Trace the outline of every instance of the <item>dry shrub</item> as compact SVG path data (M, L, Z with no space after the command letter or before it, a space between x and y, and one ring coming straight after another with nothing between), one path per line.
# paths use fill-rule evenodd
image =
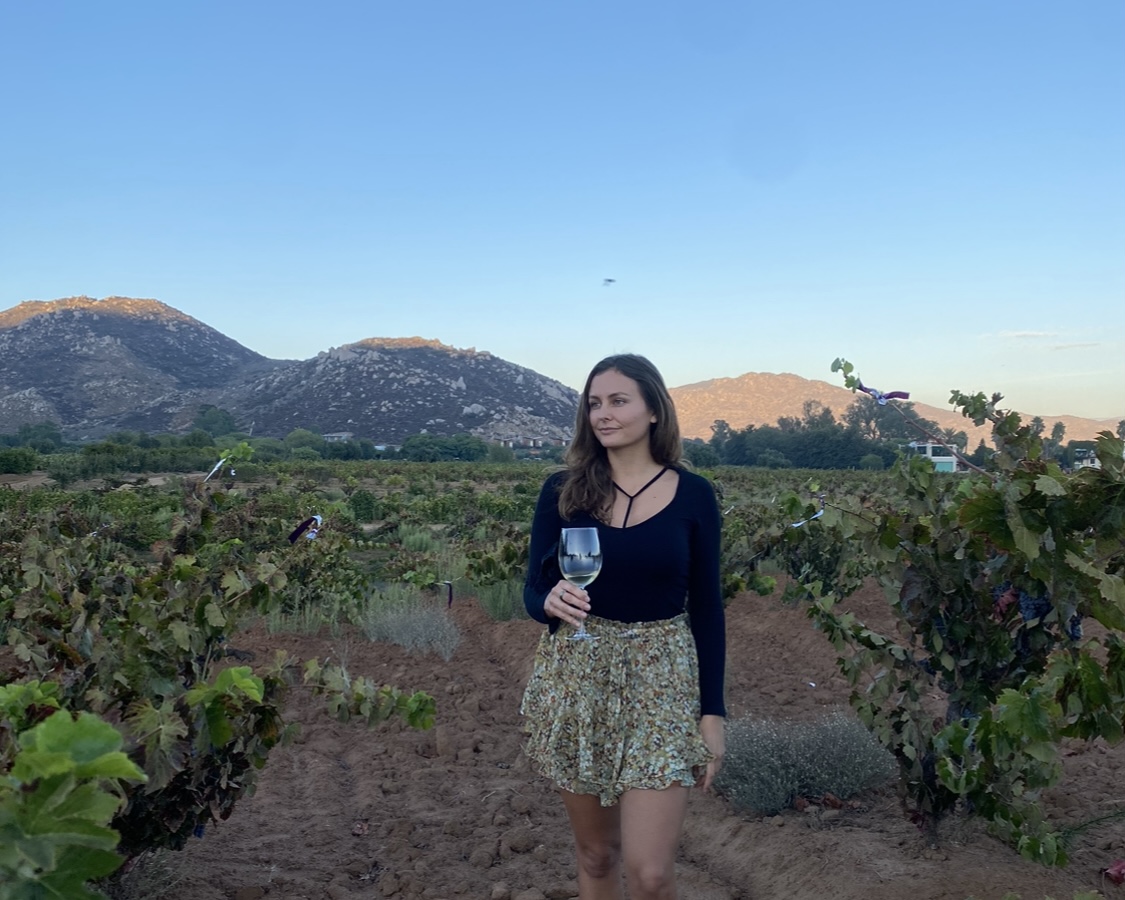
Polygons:
M894 758L879 744L858 720L843 710L836 710L814 721L799 723L750 718L736 720L728 724L726 732L726 753L716 787L734 806L764 814L774 814L791 805L798 796L814 798L831 793L842 800L885 783L898 773Z
M111 876L100 883L99 887L110 900L160 900L173 896L176 888L185 878L184 868L176 853L165 850L145 851Z
M448 662L460 641L460 631L443 607L422 597L418 591L404 592L400 591L390 595L378 596L368 603L362 615L360 624L366 636L372 641L393 643L413 652L435 652Z
M522 579L505 579L505 580L475 587L479 601L493 621L504 621L529 618L524 604Z

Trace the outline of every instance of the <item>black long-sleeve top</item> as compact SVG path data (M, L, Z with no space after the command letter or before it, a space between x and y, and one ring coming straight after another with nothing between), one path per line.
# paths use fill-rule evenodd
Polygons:
M543 609L548 594L561 578L556 557L560 530L565 527L597 527L603 557L602 568L596 580L587 587L593 616L624 622L642 622L673 618L687 611L699 662L701 714L725 716L723 689L725 669L725 621L720 582L720 540L721 518L713 489L705 478L684 470L678 470L679 482L672 502L651 518L625 528L612 527L584 512L564 521L558 510L558 493L565 473L555 473L546 480L539 497L532 526L524 601L530 616L556 630L560 620L549 618Z

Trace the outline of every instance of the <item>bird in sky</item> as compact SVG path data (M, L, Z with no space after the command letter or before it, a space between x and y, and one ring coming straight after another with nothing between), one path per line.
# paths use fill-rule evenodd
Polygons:
M615 283L617 279L611 278L603 278L603 286L609 286Z

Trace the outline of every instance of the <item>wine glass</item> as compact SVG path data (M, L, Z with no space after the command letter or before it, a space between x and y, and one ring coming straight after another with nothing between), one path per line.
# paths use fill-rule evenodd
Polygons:
M558 558L560 570L564 579L573 585L584 588L596 578L600 571L602 563L602 556L597 529L592 527L562 529L559 545ZM569 640L589 640L597 638L586 631L583 621Z

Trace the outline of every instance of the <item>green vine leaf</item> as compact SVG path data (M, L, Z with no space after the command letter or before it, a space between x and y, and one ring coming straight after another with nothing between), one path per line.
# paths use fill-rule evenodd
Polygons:
M165 699L158 708L148 698L134 705L126 719L126 725L130 731L145 747L146 772L149 777L146 793L151 793L167 786L175 775L184 769L189 746L188 742L189 728L171 702Z
M1067 494L1066 488L1054 477L1044 474L1035 479L1035 489L1039 492L1047 496L1054 497L1065 497Z
M207 623L216 628L222 628L226 623L226 619L222 612L216 603L212 601L206 604L204 612Z

